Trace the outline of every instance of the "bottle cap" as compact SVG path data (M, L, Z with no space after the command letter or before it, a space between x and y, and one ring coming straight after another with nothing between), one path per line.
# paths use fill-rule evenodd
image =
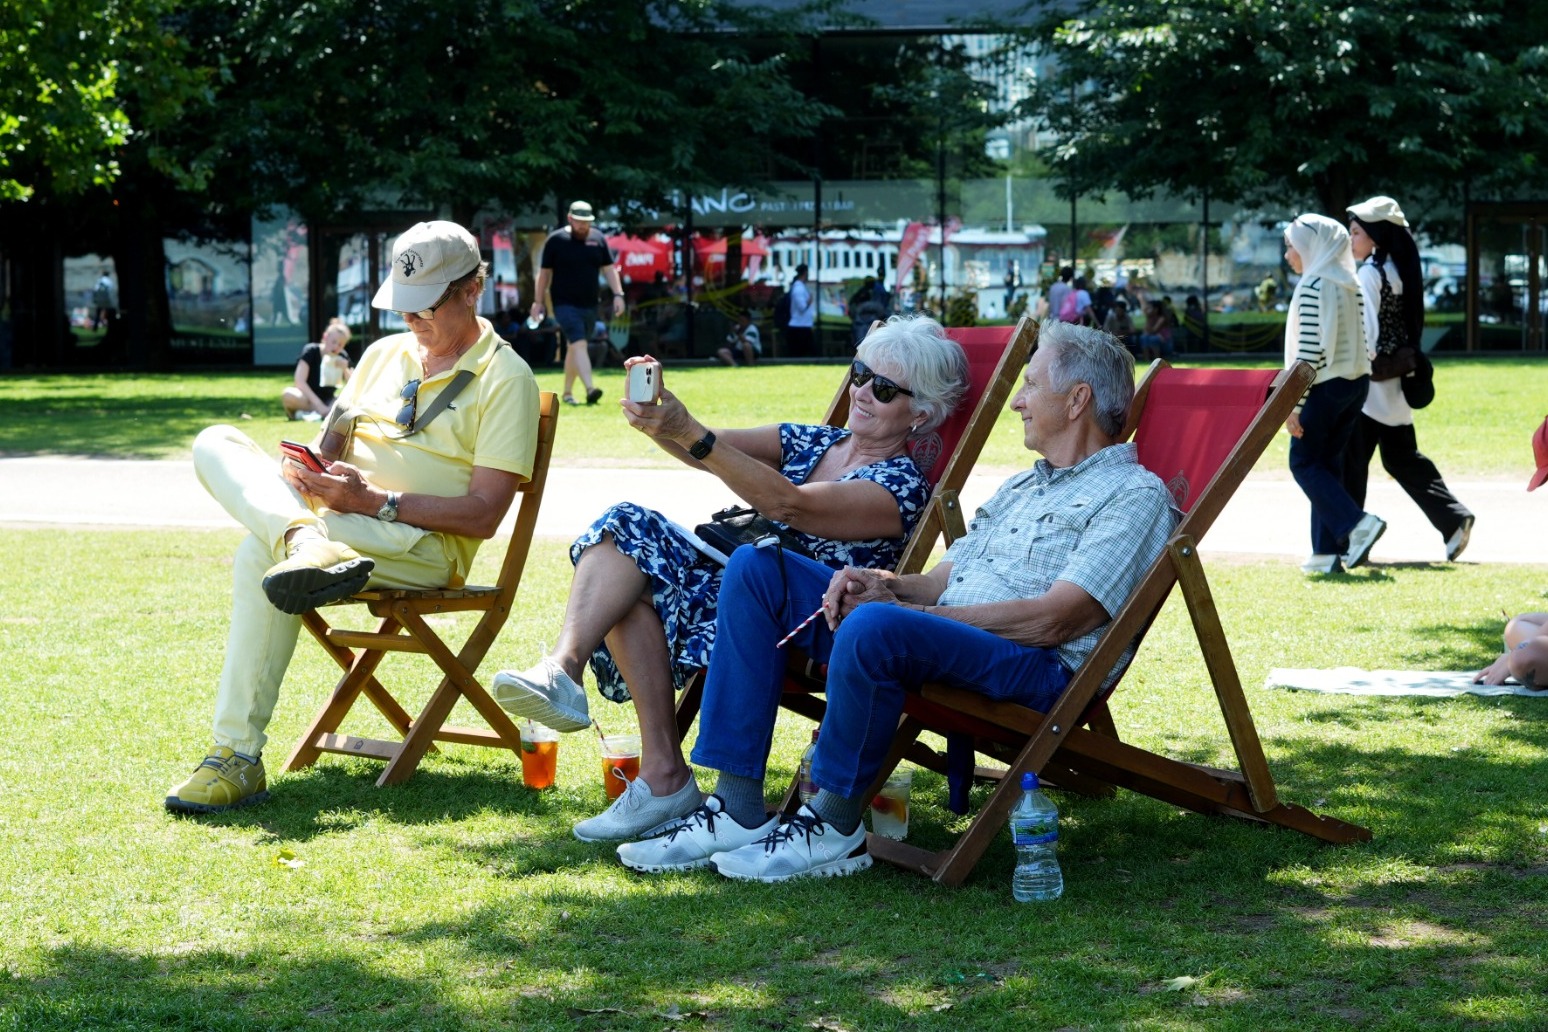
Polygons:
M1039 781L1036 773L1030 771L1023 773L1021 781L1021 786L1023 790L1039 789Z

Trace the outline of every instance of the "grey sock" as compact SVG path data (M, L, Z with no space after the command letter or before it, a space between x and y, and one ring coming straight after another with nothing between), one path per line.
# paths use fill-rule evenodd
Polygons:
M762 780L721 772L714 793L721 798L725 811L733 820L747 828L757 828L767 820L764 798L764 784Z
M852 834L860 823L866 800L858 797L852 799L840 796L825 789L819 789L819 793L809 806L820 817L844 835Z

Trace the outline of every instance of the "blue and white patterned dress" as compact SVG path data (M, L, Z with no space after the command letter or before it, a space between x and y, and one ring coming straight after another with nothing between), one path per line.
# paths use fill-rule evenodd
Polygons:
M657 512L628 502L610 508L571 545L572 564L606 532L621 553L631 558L651 582L653 604L666 632L675 688L681 691L688 676L708 665L715 634L716 607L723 568L696 548L673 523ZM840 480L871 480L890 490L897 500L904 532L900 538L842 542L792 530L815 559L839 569L845 565L887 569L895 565L929 498L930 485L912 459L904 455L861 467L844 475ZM782 455L781 473L794 484L804 484L828 449L850 436L850 430L825 426L784 424L779 427ZM595 651L590 662L602 696L617 702L629 701L630 694L605 644Z

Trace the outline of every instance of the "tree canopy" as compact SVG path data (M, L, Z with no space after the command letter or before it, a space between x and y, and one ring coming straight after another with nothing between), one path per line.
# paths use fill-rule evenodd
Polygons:
M776 24L763 12L715 0L686 4L655 0L472 0L454 4L426 4L411 0L317 0L301 7L267 0L212 0L203 29L206 45L219 46L234 72L224 99L227 165L254 205L287 204L314 218L372 206L414 208L450 204L466 215L487 203L511 212L538 205L557 191L607 203L659 206L676 189L751 182L767 177L786 151L781 144L804 135L822 116L789 84L782 50L761 44L771 36L783 38L800 18Z
M120 151L176 120L184 104L201 98L215 75L210 67L189 57L184 40L165 24L172 0L31 0L0 5L0 201L28 200L39 190L64 198L109 185L121 174ZM179 158L148 148L167 175L184 178L190 166Z
M1063 7L1040 21L1036 35L1057 57L1058 72L1040 84L1026 106L1044 120L1059 141L1047 158L1066 196L1117 190L1139 197L1160 190L1251 205L1296 206L1310 202L1337 216L1358 196L1377 192L1459 200L1465 190L1478 197L1500 185L1544 180L1541 141L1548 137L1548 49L1542 32L1523 32L1519 10L1499 0L1436 0L1426 3L1329 5L1312 0L1132 0Z

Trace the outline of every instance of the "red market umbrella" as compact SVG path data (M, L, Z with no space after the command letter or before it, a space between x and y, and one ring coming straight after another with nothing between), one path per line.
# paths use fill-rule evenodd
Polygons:
M695 248L700 261L706 265L724 262L728 246L727 237L707 240L700 238L695 239ZM744 264L752 257L768 257L770 253L767 240L760 236L743 236L741 246L741 251Z
M670 278L672 271L672 248L670 242L656 237L642 238L620 234L606 238L608 245L614 253L621 278L625 283L648 283L653 281L657 272Z

